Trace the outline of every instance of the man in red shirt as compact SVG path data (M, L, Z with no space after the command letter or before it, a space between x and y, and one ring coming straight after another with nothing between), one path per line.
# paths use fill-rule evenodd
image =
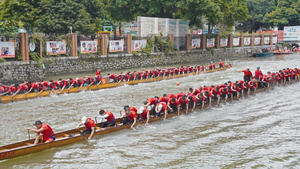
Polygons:
M101 69L98 69L96 72L96 76L100 76L101 74Z
M167 111L168 109L167 108L167 104L163 102L162 102L157 104L155 110L157 118L158 117L159 117L161 113L164 113L165 116L164 117L165 120L167 117L167 113L168 115Z
M249 67L248 66L246 70L238 71L236 72L243 72L244 74L244 81L247 82L248 82L252 79L253 75L252 77L252 72L251 72Z
M179 115L180 111L179 103L177 99L175 98L170 98L167 104L168 108L169 108L169 112L172 113L177 111L177 115Z
M152 106L150 110L150 115L155 115L155 108L158 103L159 103L157 95L155 98L148 98L144 103L145 106L143 107L147 108L148 106Z
M125 114L120 118L123 118L123 125L127 124L131 124L132 122L131 128L132 130L135 124L136 124L137 118L137 109L133 107L129 107L127 104L125 107L124 105Z
M189 108L192 108L192 111L194 111L196 104L197 100L196 97L192 94L191 94L187 96L189 101Z
M181 108L181 110L186 110L186 113L188 113L188 109L189 105L188 107L189 101L185 96L183 96L179 98L178 101Z
M113 115L114 114L108 111L100 110L99 112L100 116L97 117L98 116L94 116L96 117L99 119L101 119L101 121L104 119L108 120L106 122L102 122L101 127L104 131L106 128L106 127L115 126L115 116Z
M219 63L219 68L223 68L224 67L224 63L221 59Z
M81 121L77 126L76 128L79 130L79 128L81 125L85 125L86 128L79 134L83 135L89 134L91 135L87 138L90 140L93 136L96 129L94 120L93 120L90 118L88 118L84 116L85 117L82 117Z
M38 120L32 125L35 125L37 129L33 129L29 128L26 129L36 133L34 144L35 145L37 145L38 144L40 140L44 143L46 143L51 142L55 140L55 135L51 127L45 123L43 123L39 120ZM40 135L41 132L44 135Z
M222 87L224 88L220 88L219 91L219 95L218 104L220 103L221 97L223 101L224 99L224 102L226 102L228 97L228 91L226 87Z
M150 113L148 109L146 109L143 105L142 108L141 106L137 112L138 115L140 115L140 119L146 120L146 123L145 124L147 125L149 121L150 117Z

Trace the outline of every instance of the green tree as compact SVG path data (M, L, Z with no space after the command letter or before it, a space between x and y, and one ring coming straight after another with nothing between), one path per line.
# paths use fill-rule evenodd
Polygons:
M66 33L70 31L69 29L71 25L74 31L89 33L95 32L97 30L101 28L101 18L104 14L102 0L4 0L0 5L1 12L0 15L0 19L4 21L6 25L11 26L19 22L23 23L25 28L29 31L37 31L49 33Z
M278 2L277 6L275 10L265 15L263 20L265 23L269 23L273 25L277 25L278 27L282 29L284 25L299 25L300 23L300 0L278 0Z

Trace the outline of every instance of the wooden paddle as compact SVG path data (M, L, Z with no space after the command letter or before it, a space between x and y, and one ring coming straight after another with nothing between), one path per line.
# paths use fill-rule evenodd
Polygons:
M81 135L83 135L88 141L88 137L83 133L82 133L80 129L78 129L80 134Z
M97 117L95 117L95 121L97 125Z
M30 134L28 129L28 138L30 141Z

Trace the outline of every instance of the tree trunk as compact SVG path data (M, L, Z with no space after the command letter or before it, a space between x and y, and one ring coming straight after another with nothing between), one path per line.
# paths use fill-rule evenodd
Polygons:
M122 25L120 21L119 24L119 35L121 38L122 34L121 27Z

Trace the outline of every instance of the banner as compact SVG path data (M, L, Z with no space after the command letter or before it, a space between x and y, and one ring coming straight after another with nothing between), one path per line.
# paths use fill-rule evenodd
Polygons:
M284 29L284 41L300 41L300 26L285 26Z
M47 54L52 55L62 54L66 54L66 42L64 41L47 41Z
M201 40L199 39L192 39L192 48L200 48L201 44Z
M278 38L276 37L278 36L274 36L273 39L273 44L277 43Z
M240 38L233 38L233 46L239 46L240 42Z
M215 45L215 39L214 38L212 39L207 39L207 47L214 47Z
M117 52L124 51L124 44L123 40L111 40L113 41L109 41L109 52Z
M245 37L244 40L244 44L245 46L249 46L251 42L251 38L249 37Z
M260 37L255 37L254 40L254 45L260 45L261 44L261 40Z
M148 40L133 40L133 46L132 50L134 51L138 51L145 47L146 47L147 41Z
M0 57L5 58L14 58L15 56L15 51L14 42L0 42L1 54L1 56Z
M268 37L264 37L264 44L269 44L270 42L270 38Z
M221 38L220 41L220 45L221 47L225 47L228 46L228 38Z
M81 53L97 53L97 41L81 41Z

